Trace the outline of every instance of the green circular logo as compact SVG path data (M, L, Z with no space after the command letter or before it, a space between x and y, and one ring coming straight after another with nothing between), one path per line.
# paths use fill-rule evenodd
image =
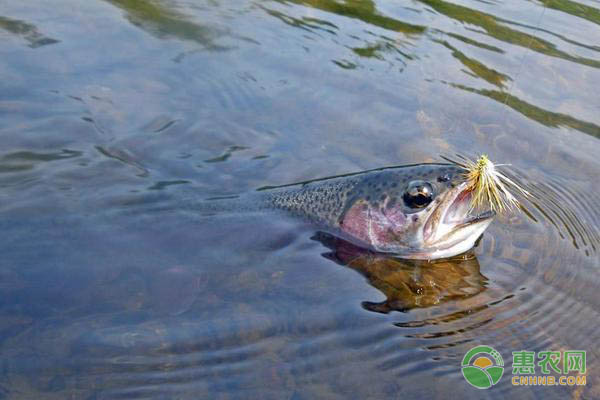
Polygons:
M462 361L462 373L468 383L477 388L482 389L486 389L496 384L502 376L504 371L504 364L503 359L499 352L489 346L480 345L469 350L465 355Z

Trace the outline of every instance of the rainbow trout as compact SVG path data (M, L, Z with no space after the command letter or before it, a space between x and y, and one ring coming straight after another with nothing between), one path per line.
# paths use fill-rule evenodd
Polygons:
M359 246L379 252L394 253L403 258L418 259L434 259L450 257L464 252L470 249L492 221L495 212L488 210L477 214L471 210L471 191L467 190L464 168L451 164L420 164L410 166L389 168L261 190L255 195L238 199L225 208L233 209L239 206L248 209L279 209L311 221L321 229L345 239ZM221 207L214 204L213 209Z

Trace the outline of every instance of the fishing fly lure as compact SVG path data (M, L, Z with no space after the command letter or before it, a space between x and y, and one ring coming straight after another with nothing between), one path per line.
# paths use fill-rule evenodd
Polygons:
M496 168L508 164L494 164L484 153L475 161L467 159L465 164L461 165L466 171L465 176L467 184L467 190L472 191L471 206L472 209L487 207L494 211L505 212L514 209L519 209L519 202L513 193L511 193L511 189L528 198L531 194Z

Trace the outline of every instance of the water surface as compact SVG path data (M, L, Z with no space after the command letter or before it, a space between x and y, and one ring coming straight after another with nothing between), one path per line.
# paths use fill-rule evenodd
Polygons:
M447 398L449 393L464 398L599 398L600 341L599 250L600 103L596 88L600 78L600 6L595 1L422 1L396 2L357 0L251 1L63 0L0 4L0 215L0 399L176 398L180 399ZM234 196L261 188L395 165L440 161L440 156L475 155L485 152L497 162L510 163L514 175L534 194L521 214L500 218L489 228L476 249L463 257L429 264L367 254L302 222L269 213L240 213L202 217L186 206L202 199ZM458 366L467 349L485 343L502 352L510 375L511 351L587 349L587 385L583 387L513 387L506 377L490 391L475 390L464 381Z

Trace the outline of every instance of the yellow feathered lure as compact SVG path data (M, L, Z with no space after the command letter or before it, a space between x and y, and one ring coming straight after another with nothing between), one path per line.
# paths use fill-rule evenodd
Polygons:
M466 170L465 176L467 184L467 189L472 191L471 207L476 208L488 206L491 210L500 212L501 213L515 208L519 209L519 203L515 196L511 193L510 189L514 189L526 197L530 196L529 192L524 189L497 169L497 167L505 164L494 165L484 153L477 161L466 160L466 164L462 165Z

